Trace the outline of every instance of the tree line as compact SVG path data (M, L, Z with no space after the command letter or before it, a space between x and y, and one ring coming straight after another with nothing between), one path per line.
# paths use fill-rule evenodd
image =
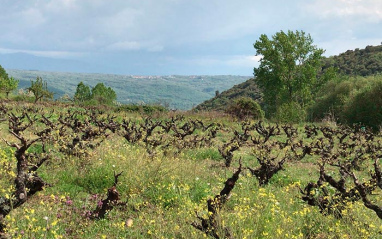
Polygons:
M110 87L105 86L103 83L99 83L92 87L86 85L81 81L77 86L77 88L74 96L71 100L77 103L91 105L111 105L115 103L117 96L114 90ZM35 80L31 80L31 84L26 90L33 95L33 100L35 103L39 101L53 99L54 94L55 93L48 89L47 82L38 76ZM9 94L14 91L18 88L19 80L12 77L9 77L4 68L0 64L0 92L5 93L7 99L9 98Z

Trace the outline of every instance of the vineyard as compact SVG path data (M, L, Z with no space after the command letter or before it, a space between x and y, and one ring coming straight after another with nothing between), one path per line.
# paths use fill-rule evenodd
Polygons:
M382 132L373 132L362 126L347 127L328 122L317 124L292 125L255 121L237 121L227 116L214 113L169 112L146 115L136 113L114 112L104 109L87 109L65 105L56 106L6 102L0 105L0 238L244 238L380 238L382 234L382 169L379 161L382 157Z

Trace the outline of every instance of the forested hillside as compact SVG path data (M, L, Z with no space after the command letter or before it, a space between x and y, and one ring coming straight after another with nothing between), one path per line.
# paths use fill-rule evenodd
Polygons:
M364 49L357 48L354 50L349 50L336 56L332 56L324 59L324 68L327 68L333 66L338 69L339 73L346 75L357 76L367 76L376 74L382 72L382 45L377 46L368 46Z

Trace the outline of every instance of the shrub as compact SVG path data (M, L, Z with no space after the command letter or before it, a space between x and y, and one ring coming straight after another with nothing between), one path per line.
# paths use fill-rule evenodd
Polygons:
M299 123L305 121L306 117L306 113L305 109L303 109L299 103L295 102L288 102L290 103L285 103L278 107L277 111L275 115L274 120L279 122L286 123Z
M349 79L335 80L328 82L321 92L313 105L309 108L309 120L323 120L329 115L338 122L351 125L355 124L359 124L373 128L373 130L378 130L382 123L382 75L374 75L376 76L362 77L354 77Z
M335 81L332 81L327 83L323 90L320 94L320 96L312 106L309 110L310 114L309 119L312 120L320 120L324 119L327 115L331 115L334 118L338 118L342 113L343 108L345 104L348 100L350 93L354 87L351 81L346 81L339 83Z
M256 119L260 119L264 118L264 112L261 108L261 107L257 102L252 99L248 97L244 97L237 99L227 108L226 112L231 115L241 120L249 118Z
M373 84L363 88L359 93L352 98L346 106L343 115L345 121L349 124L361 124L365 126L371 127L373 130L377 131L382 124L382 81L378 81L373 83Z
M344 111L348 104L366 87L370 87L373 83L378 81L378 76L377 78L373 77L363 78L365 77L355 77L351 78L334 79L326 84L319 93L315 103L310 106L309 111L309 120L314 121L322 120L330 115L333 118L342 123L347 123L348 121L347 116L344 115Z

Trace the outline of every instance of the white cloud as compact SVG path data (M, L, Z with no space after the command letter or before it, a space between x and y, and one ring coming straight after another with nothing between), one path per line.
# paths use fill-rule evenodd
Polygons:
M262 56L249 56L243 55L241 56L234 56L230 59L229 59L224 62L226 65L233 66L248 67L252 67L252 68L259 65L259 61L261 60Z
M182 61L187 62L187 64L193 65L208 66L233 67L246 68L251 69L254 67L259 65L259 60L263 57L261 56L239 55L234 55L230 56L216 56L198 57L190 59L180 59L178 58L174 59L170 59L174 62L178 62Z
M15 53L25 53L37 56L45 57L60 58L74 58L83 56L87 53L82 52L78 52L60 51L37 51L33 50L17 49L0 48L0 53L6 54Z
M147 48L147 51L150 52L160 52L164 50L164 46L160 45L154 45L152 46Z
M126 41L122 41L120 42L116 42L109 45L105 47L105 50L114 51L133 51L144 50L148 52L160 52L164 50L164 48L162 45L153 43L154 42L148 42Z
M128 7L122 7L121 9L115 10L111 13L106 15L107 14L101 14L98 16L96 16L95 23L90 23L94 28L96 23L97 29L93 29L98 32L109 35L115 37L136 37L131 33L135 33L135 29L141 25L138 21L142 16L142 12L143 11Z
M305 7L309 10L311 14L318 15L321 17L326 18L340 17L341 18L356 18L363 17L362 22L366 21L377 22L382 20L382 1L378 0L314 0L312 4L310 1L304 3Z
M133 50L137 50L141 49L141 44L135 41L125 41L123 42L117 42L110 45L105 48L108 50L113 50L120 51L118 50L126 51Z
M303 30L311 34L318 46L328 50L332 54L343 52L345 47L363 47L368 44L376 44L376 39L382 39L382 16L382 0L272 0L266 1L240 0L236 1L226 0L112 0L1 0L0 13L0 45L3 49L24 49L16 51L38 55L61 57L75 57L82 54L89 54L100 58L91 60L102 62L105 58L103 54L107 53L112 62L113 56L121 51L145 52L145 54L136 54L143 59L139 64L143 65L152 60L152 56L172 58L177 62L169 61L168 65L182 63L188 66L219 66L226 71L231 67L253 68L260 60L254 56L250 56L253 51L252 45L261 34L271 35L281 30ZM134 54L119 54L119 62L122 56L131 61ZM151 65L162 69L168 63L157 61L158 66Z
M33 27L38 26L46 22L46 20L41 11L36 8L31 8L21 12L21 16L24 22L28 24L29 27Z
M51 12L61 12L61 13L65 11L72 11L77 8L79 4L77 1L78 0L51 0L49 3L48 1L44 7L45 10Z

